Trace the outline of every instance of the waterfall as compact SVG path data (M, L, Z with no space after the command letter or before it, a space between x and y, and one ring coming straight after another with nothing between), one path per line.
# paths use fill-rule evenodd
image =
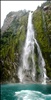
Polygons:
M28 19L27 32L25 43L25 45L23 49L22 60L22 65L19 67L18 76L20 80L20 82L26 83L27 82L36 82L36 67L35 54L35 45L36 45L38 56L37 55L38 60L37 58L38 62L37 60L38 66L38 67L40 71L39 80L40 78L41 83L46 83L46 69L44 68L45 64L44 58L43 57L38 43L37 42L36 37L35 39L35 34L32 23L32 14L30 11Z

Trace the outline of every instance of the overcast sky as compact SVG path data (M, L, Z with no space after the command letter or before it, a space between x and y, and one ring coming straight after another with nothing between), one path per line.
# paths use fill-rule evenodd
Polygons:
M7 14L11 11L16 11L25 9L28 10L34 10L32 11L36 10L36 9L39 4L40 7L42 3L46 1L1 1L1 27L3 25L4 19L5 19Z

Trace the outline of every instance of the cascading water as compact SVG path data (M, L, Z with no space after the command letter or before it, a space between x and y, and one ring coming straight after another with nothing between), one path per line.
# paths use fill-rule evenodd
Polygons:
M46 69L44 68L45 64L45 62L42 56L42 54L39 46L36 39L35 38L35 33L33 29L32 20L32 14L30 11L28 21L27 31L27 34L24 48L23 49L22 63L22 65L19 69L18 74L18 76L20 80L20 82L26 83L27 82L35 82L36 80L36 67L35 54L35 44L36 46L38 55L37 59L38 57L37 61L38 59L38 67L40 70L40 78L39 78L42 83L46 83Z

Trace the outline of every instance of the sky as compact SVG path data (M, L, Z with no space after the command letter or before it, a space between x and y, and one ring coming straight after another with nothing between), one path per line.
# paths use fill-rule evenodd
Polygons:
M41 6L42 3L46 1L1 1L1 28L4 22L4 18L5 19L7 14L12 11L24 10L24 9L28 10L32 10L32 11L36 10L37 6Z

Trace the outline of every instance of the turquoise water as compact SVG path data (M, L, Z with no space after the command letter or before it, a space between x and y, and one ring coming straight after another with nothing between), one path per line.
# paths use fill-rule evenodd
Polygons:
M51 100L51 85L47 85L37 84L4 84L6 85L1 85L1 100Z

